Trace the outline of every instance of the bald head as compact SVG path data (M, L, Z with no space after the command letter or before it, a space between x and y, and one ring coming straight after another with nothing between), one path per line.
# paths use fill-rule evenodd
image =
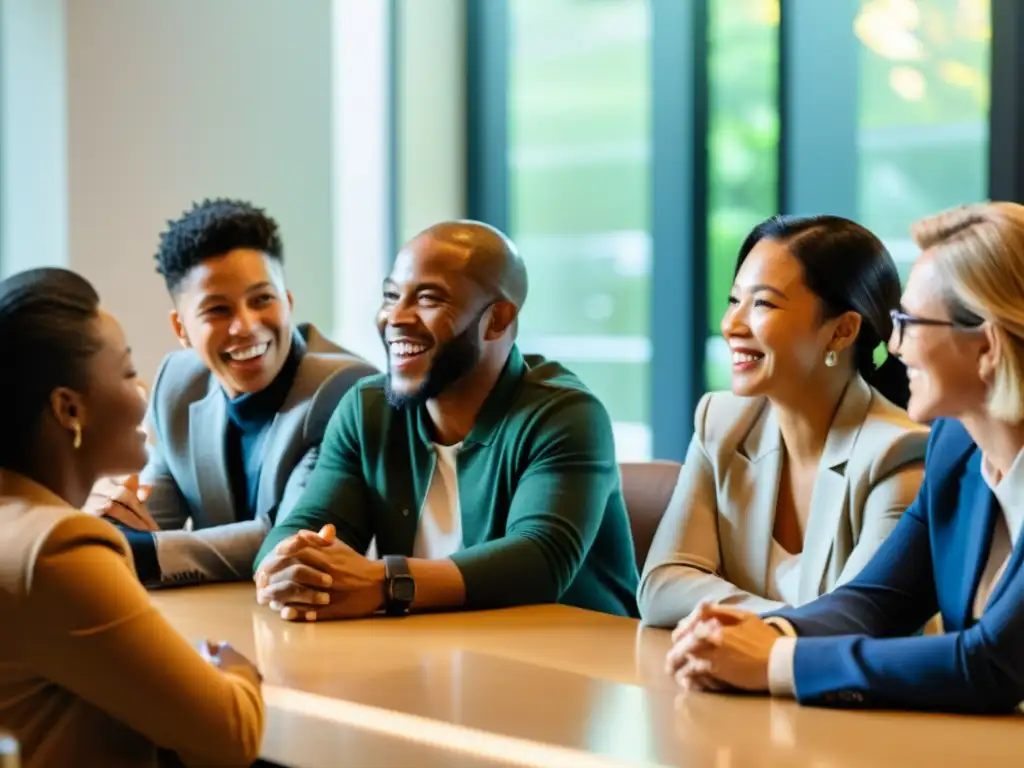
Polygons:
M433 226L416 235L400 250L383 285L383 300L376 323L389 353L388 399L393 405L417 403L435 398L463 381L474 382L479 374L489 376L502 369L514 344L519 311L527 296L526 269L513 243L502 233L489 225L473 221L448 221Z
M485 223L469 220L458 220L439 223L421 232L410 241L409 246L414 248L418 241L428 246L427 250L450 260L451 268L457 270L483 290L489 296L506 300L521 309L526 299L528 284L525 266L514 243L501 231Z

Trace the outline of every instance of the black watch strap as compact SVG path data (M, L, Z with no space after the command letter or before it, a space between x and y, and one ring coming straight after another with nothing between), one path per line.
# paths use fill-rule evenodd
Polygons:
M403 616L409 613L410 608L415 596L415 583L410 571L406 557L398 555L387 555L382 558L385 566L384 600L385 614L392 616Z

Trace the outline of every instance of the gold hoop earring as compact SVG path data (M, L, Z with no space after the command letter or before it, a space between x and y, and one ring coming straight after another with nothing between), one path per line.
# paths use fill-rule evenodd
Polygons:
M834 367L837 363L837 356L834 350L829 350L826 354L824 362L827 367Z
M77 450L81 447L82 441L82 433L81 424L78 422L73 422L72 429L74 434L73 443L73 448Z

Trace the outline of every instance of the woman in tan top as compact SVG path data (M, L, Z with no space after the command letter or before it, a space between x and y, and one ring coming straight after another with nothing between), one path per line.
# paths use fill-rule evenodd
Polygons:
M145 407L138 391L130 354L119 322L101 309L94 289L80 276L62 269L38 269L0 280L0 354L5 370L0 377L0 659L0 726L18 737L25 766L157 766L168 765L245 766L257 759L265 721L257 669L230 647L205 644L200 654L154 610L137 578L125 539L111 524L78 511L99 475L136 472L146 462L145 438L140 429Z

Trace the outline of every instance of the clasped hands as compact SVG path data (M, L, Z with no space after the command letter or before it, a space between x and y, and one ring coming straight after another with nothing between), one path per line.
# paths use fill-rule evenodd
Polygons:
M768 672L770 653L775 642L780 636L779 631L765 622L755 613L726 606L701 603L691 614L680 622L672 633L673 646L666 658L666 671L683 687L689 690L721 691L734 690L761 692L768 691Z
M338 539L333 525L326 525L319 532L303 531L279 543L271 553L264 558L254 578L257 588L257 601L280 613L282 619L292 621L314 621L371 616L383 607L385 572L383 562L369 560Z

